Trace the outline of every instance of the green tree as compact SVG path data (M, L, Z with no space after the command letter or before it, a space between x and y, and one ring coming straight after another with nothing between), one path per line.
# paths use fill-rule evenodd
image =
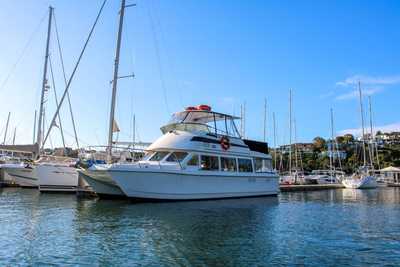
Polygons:
M326 140L324 138L320 137L315 137L313 140L313 148L314 152L318 152L325 151L326 149Z

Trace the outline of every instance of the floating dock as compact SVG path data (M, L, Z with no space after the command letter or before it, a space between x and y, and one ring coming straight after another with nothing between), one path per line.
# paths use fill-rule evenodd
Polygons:
M305 191L313 191L322 190L339 189L346 188L341 184L313 184L311 185L280 185L280 188L281 192L286 192Z

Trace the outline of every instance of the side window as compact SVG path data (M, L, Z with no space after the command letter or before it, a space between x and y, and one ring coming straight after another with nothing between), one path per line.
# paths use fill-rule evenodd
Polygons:
M165 152L163 151L161 152L157 152L148 160L153 161L160 161L166 156L170 153L169 152Z
M239 158L238 159L239 172L253 172L252 161L251 159Z
M201 169L203 170L207 170L218 171L219 169L219 164L218 157L213 156L209 156L203 155L201 157Z
M191 158L187 163L187 166L198 166L199 164L199 155L197 154L193 154Z
M231 158L221 157L221 171L234 172L236 172L237 171L236 160L235 158Z
M265 159L263 160L264 168L266 168L267 170L271 170L273 169L272 166L272 160L270 159Z
M170 154L166 160L166 161L171 162L182 162L182 160L189 154L185 152L174 152Z
M272 169L272 161L271 159L259 158L254 158L255 171L258 172L264 172L268 171Z
M263 170L263 159L261 158L254 158L255 171L258 172L263 172L264 168Z

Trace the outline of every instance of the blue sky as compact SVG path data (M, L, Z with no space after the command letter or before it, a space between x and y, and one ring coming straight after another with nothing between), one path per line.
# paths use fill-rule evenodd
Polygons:
M294 93L294 115L296 119L298 141L309 141L316 136L329 137L329 109L334 108L337 132L359 128L360 123L357 96L354 92L357 80L361 80L365 95L372 95L375 125L387 129L400 129L398 105L400 77L398 45L400 41L400 3L396 1L220 1L136 0L137 6L127 9L122 47L120 75L135 73L135 79L120 80L116 115L121 131L118 140L131 140L132 114L136 114L138 139L151 142L160 135L159 127L168 121L170 114L190 105L209 104L217 111L239 114L241 104L245 102L247 107L247 137L262 140L263 104L265 97L268 102L268 140L272 141L272 112L276 112L278 127L278 143L288 142L288 96L290 87ZM2 35L0 46L0 135L2 139L8 112L12 112L10 129L17 127L17 143L28 143L32 141L34 109L38 109L47 19L46 14L49 3L54 6L67 70L70 74L102 1L82 1L2 0L0 31ZM84 145L106 144L113 61L118 18L119 1L108 1L70 90L80 138ZM57 92L60 96L63 89L59 62L57 58L56 43L52 42L51 50L55 71ZM63 108L62 115L69 145L73 145L72 130L67 108ZM55 111L52 89L48 97L47 114ZM58 131L52 133L52 142L55 147L61 144ZM26 50L24 48L32 32L36 33Z

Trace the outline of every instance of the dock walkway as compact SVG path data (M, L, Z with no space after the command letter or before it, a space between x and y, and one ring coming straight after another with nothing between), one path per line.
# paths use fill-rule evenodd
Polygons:
M311 185L280 185L280 188L281 192L286 192L305 191L311 191L322 190L339 189L344 188L344 186L340 184L315 184Z

